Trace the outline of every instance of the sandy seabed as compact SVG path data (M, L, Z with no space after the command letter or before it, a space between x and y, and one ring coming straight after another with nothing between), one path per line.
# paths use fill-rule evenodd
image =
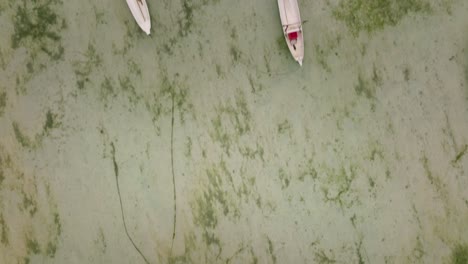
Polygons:
M357 4L348 14L342 1L298 0L304 25L305 47L304 66L299 68L284 44L276 1L179 0L148 1L152 22L151 36L146 36L134 22L125 1L0 1L0 205L0 263L467 263L468 254L468 1L459 0L423 1L430 9L417 10L393 1L395 15L380 23L378 18L368 22L369 0L348 0Z

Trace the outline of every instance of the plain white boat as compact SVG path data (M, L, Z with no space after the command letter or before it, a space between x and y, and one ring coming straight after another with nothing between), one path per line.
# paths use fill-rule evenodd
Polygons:
M290 51L295 60L302 66L302 62L304 57L304 43L302 27L302 21L300 15L299 8L297 0L278 0L279 11L282 24L282 27L285 38Z
M143 31L149 35L150 33L151 26L150 17L148 9L148 7L145 0L126 0L127 3L131 11L131 12L137 23Z

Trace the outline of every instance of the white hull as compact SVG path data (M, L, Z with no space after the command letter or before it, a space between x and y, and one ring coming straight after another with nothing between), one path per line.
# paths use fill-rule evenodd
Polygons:
M148 9L146 2L146 0L126 0L127 3L130 9L132 14L140 28L147 34L149 35L150 33L151 26L150 17Z
M302 62L304 57L304 41L302 27L302 21L300 15L299 8L297 0L278 0L279 11L282 24L283 33L290 51L295 60L302 66Z

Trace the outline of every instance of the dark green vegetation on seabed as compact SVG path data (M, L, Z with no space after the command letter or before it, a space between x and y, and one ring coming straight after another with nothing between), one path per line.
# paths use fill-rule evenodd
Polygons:
M17 122L13 122L12 125L15 136L18 142L24 147L32 147L32 143L30 139L25 135L21 132L20 128Z
M465 45L464 53L465 51L464 58L464 69L465 87L465 97L468 101L468 41Z
M66 27L65 20L61 20L52 8L61 2L57 0L51 0L47 1L43 0L38 0L36 1L24 1L18 5L13 21L14 25L14 33L11 38L12 40L12 47L16 49L21 46L27 47L32 54L33 59L39 51L46 53L49 57L55 60L59 59L63 56L64 49L60 42L61 39L60 30Z
M428 13L431 11L431 7L427 1L423 0L342 0L338 6L334 10L333 14L337 19L345 22L353 35L358 35L362 30L370 33L381 29L387 25L392 26L396 25L404 16L410 13Z
M90 42L86 51L83 55L84 59L73 62L73 65L75 69L75 73L77 78L77 85L79 89L83 89L86 83L90 82L90 76L94 68L102 66L103 61L102 57L96 50L95 46Z
M34 75L48 67L48 62L61 60L63 58L64 50L61 33L66 27L66 22L56 12L56 8L63 3L59 0L37 0L33 1L10 1L10 6L14 13L12 18L13 26L13 33L11 36L11 48L18 51L20 55L23 50L26 50L26 56L21 63L22 66L18 66L16 70L16 91L22 93L26 92L26 84ZM4 63L0 58L0 64Z
M278 17L276 3L267 3L270 9L249 1L229 9L222 6L230 1L208 0L163 0L175 7L161 9L149 3L154 15L154 34L148 37L140 30L123 2L107 13L105 4L93 1L78 11L63 0L4 0L0 5L0 12L9 13L7 46L0 48L0 65L17 75L0 87L0 122L5 121L5 136L0 141L0 250L0 254L20 249L12 263L55 262L63 262L70 244L85 252L76 258L91 262L103 262L117 253L130 262L139 260L128 242L115 244L114 237L124 235L119 217L127 208L129 232L152 263L282 263L289 257L299 261L323 263L420 262L434 257L445 263L468 263L467 240L454 240L446 230L446 224L458 225L463 216L449 205L461 196L449 187L463 179L468 149L465 136L459 134L465 128L449 106L461 90L451 89L437 105L454 125L453 134L449 125L445 136L437 132L439 126L428 132L420 124L438 120L428 97L437 91L433 82L446 89L445 77L453 77L455 71L445 73L429 51L427 65L408 52L404 58L391 56L401 49L398 34L415 36L414 45L436 49L441 54L461 54L450 49L453 39L447 38L437 44L411 34L417 29L410 24L426 20L432 23L440 3L452 0L348 0L304 1L300 4L318 7L313 15L325 15L323 21L316 21L306 54L309 66L297 67L280 32L279 24L268 27ZM86 170L109 157L109 141L122 146L122 154L112 160L114 173L121 170L123 207L115 211L116 188L102 188L112 177L112 164L100 166L102 170ZM86 194L72 213L100 215L101 219L87 229L67 214L67 205L74 202L66 188L70 183L74 196ZM436 145L445 144L453 168L441 171L442 160L432 154L440 149L425 144L429 139ZM154 210L145 211L147 198L160 201L169 216L159 219ZM457 83L468 81L468 58L456 57L460 67ZM428 241L438 238L428 231L435 230L450 247L441 254ZM174 189L174 217L172 222L172 190L158 192L155 186L168 189L170 154ZM32 89L19 96L12 91L15 77ZM393 235L403 228L408 231L405 249L401 249ZM166 228L173 224L173 250L167 250ZM453 33L447 23L441 23L438 40ZM77 244L72 236L79 231L92 243ZM32 122L27 110L41 111L38 122ZM379 251L393 256L383 256L369 244L375 234ZM90 9L99 30L86 21ZM449 216L444 218L426 206L433 209L444 208ZM65 16L70 18L70 32L64 32ZM424 94L416 95L418 86L424 80ZM439 74L440 80L431 79L432 69ZM103 144L99 144L96 128L100 128ZM132 203L137 204L137 213L131 213ZM11 152L3 155L2 144ZM424 192L412 186L416 181ZM290 237L298 246L287 243ZM82 44L76 36L85 36ZM341 24L329 30L326 26ZM414 214L407 213L410 204ZM327 7L324 2L335 3Z
M451 260L452 264L468 264L468 244L463 244L465 245L459 244L454 249L452 253Z
M9 240L7 234L7 228L6 223L4 219L3 214L0 214L0 224L1 228L0 232L0 242L5 245L7 245L9 244ZM0 172L1 174L1 170ZM1 177L0 179L1 180ZM0 183L1 185L1 182Z
M3 115L5 107L6 107L7 95L5 91L0 91L0 118Z
M59 245L59 241L62 231L62 224L55 199L51 192L50 186L47 180L41 179L36 175L23 171L23 164L17 164L5 150L0 146L0 201L3 201L0 205L0 250L5 250L0 252L13 252L14 256L8 254L7 256L11 263L24 263L36 262L31 260L31 256L40 255L50 258L54 258ZM11 215L17 215L21 217L21 222L11 218ZM9 197L17 197L19 200L10 200ZM43 235L38 234L38 230L44 231ZM12 247L17 247L24 250L17 251L17 248L13 249ZM34 224L40 220L40 225ZM13 262L12 256L17 260ZM6 184L1 184L4 180Z
M42 132L37 134L32 138L27 135L21 130L21 126L15 121L12 122L12 126L15 137L18 142L22 147L34 149L40 145L45 136L47 136L50 131L60 126L61 122L57 121L57 115L48 110L45 115L45 118Z

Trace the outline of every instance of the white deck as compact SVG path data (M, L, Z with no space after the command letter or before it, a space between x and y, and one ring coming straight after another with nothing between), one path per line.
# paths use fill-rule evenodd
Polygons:
M137 23L144 32L149 35L151 27L150 16L147 5L145 0L126 0L131 12Z
M286 41L290 51L295 60L302 66L302 61L304 57L304 44L302 27L302 23L301 19L298 5L297 0L278 0L278 4L282 26ZM290 41L286 34L292 32L298 32L297 44L293 45Z

